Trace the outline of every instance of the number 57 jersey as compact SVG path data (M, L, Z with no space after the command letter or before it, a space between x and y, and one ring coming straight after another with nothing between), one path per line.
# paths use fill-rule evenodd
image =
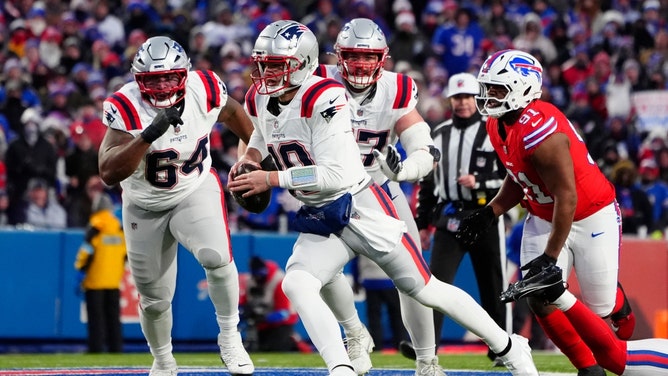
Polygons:
M565 115L552 105L537 99L526 107L518 121L511 125L499 125L498 120L490 117L486 125L489 136L495 150L513 180L522 187L526 196L529 212L551 223L554 209L554 199L530 159L535 150L547 139L554 134L563 132L570 140L570 153L573 164L577 194L577 204L574 220L578 221L587 217L613 202L615 198L615 189L590 156L583 140ZM505 139L500 136L499 126L507 133Z
M216 122L220 111L227 101L227 90L220 78L213 71L189 71L187 80L182 117L183 125L169 127L165 133L150 145L145 156L131 176L121 182L124 198L147 210L158 211L172 208L189 195L204 181L211 168L210 145L209 139L212 128ZM137 84L134 81L126 84L106 99L103 105L104 110L103 121L109 128L129 133L136 137L150 125L159 110L143 100Z

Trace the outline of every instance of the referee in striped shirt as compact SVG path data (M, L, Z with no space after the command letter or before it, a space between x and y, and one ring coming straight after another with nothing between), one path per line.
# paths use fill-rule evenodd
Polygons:
M467 72L451 76L448 85L448 96L452 109L452 118L436 126L432 132L434 143L443 156L434 171L420 183L419 200L416 221L419 230L423 249L429 249L431 238L430 224L435 228L430 266L433 275L444 282L452 284L459 266L466 252L469 252L480 293L481 305L502 328L511 329L510 315L506 313L506 307L499 299L500 294L507 284L505 276L505 231L502 219L471 247L464 247L455 237L461 219L475 210L483 207L495 196L505 177L505 171L491 144L485 128L486 119L477 112L474 95L479 94L479 86L475 77ZM444 314L434 311L436 338L440 340ZM493 361L494 355L488 351L488 355Z

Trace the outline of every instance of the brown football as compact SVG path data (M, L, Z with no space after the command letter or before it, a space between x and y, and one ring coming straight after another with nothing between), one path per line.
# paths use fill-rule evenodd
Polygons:
M253 213L260 213L267 208L271 200L271 188L261 193L247 197L242 197L242 195L248 191L236 192L232 192L232 196L238 204L246 210ZM252 164L248 163L243 163L237 167L237 174L232 178L234 179L239 176L252 171L259 170L259 168Z

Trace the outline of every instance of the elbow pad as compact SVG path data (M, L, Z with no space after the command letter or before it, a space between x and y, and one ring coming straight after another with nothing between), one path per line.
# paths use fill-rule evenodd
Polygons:
M430 132L432 131L426 122L419 122L406 129L400 136L400 140L402 145L406 151L408 157L403 162L403 168L397 177L400 180L416 181L428 175L434 169L434 162L440 161L440 152L434 147Z

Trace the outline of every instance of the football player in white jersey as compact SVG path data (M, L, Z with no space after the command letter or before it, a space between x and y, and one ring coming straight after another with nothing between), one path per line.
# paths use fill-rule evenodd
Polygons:
M299 22L283 20L268 25L257 38L251 56L256 68L251 75L253 83L246 96L245 106L255 128L245 153L231 169L230 176L235 176L237 167L244 162L258 165L268 154L273 156L279 171L254 171L240 175L228 183L229 189L248 197L278 186L288 189L304 204L292 224L300 233L287 264L283 289L299 314L311 339L323 358L331 375L356 375L344 345L336 318L319 293L323 285L331 281L354 255L363 255L376 262L393 281L399 290L423 304L443 312L480 337L498 354L514 375L538 376L526 339L516 335L510 336L498 326L474 299L461 289L444 283L432 277L415 241L407 231L406 224L398 218L395 207L386 192L372 180L359 157L360 151L350 126L350 114L344 86L337 81L312 75L318 65L318 44L314 34Z
M334 48L338 61L337 65L321 65L315 70L316 75L333 78L344 84L348 96L353 132L361 153L361 158L366 170L391 198L399 216L408 225L408 232L413 239L420 239L416 223L405 195L398 181L416 181L431 172L438 157L438 151L434 146L429 127L417 110L417 88L411 77L382 69L389 52L385 36L377 24L366 18L356 18L345 24L338 35ZM358 373L363 375L372 366L367 352L372 350L373 342L360 321L354 306L354 298L348 282L341 272L331 283L324 286L322 294L344 329L348 343L348 353ZM444 375L436 356L436 342L432 310L404 294L400 294L403 322L410 336L416 352L416 375ZM407 159L402 162L395 145L399 139L407 152ZM350 344L362 344L357 347Z
M171 333L173 320L171 307L176 285L176 265L177 246L179 242L194 256L204 269L220 332L218 338L221 358L231 374L252 375L254 366L243 346L237 327L239 320L238 304L239 296L238 273L232 254L222 186L217 174L211 167L209 133L216 122L223 122L243 140L248 141L253 127L242 106L227 94L226 86L213 71L190 71L191 64L182 47L170 38L159 36L148 39L139 49L131 65L135 81L126 84L105 100L103 120L108 127L99 152L99 170L102 178L107 185L121 184L123 204L122 214L130 266L140 297L140 324L154 360L150 375L177 375L177 365L172 353Z

